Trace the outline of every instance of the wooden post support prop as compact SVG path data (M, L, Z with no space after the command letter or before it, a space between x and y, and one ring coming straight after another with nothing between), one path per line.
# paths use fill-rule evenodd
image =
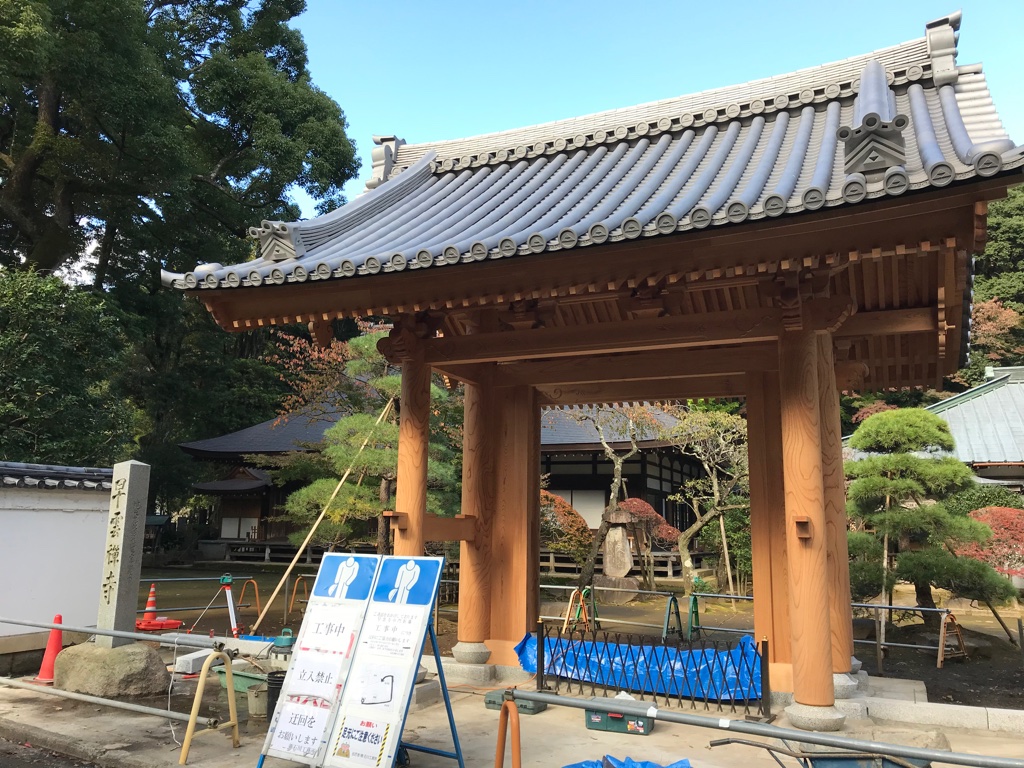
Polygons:
M378 555L352 555L341 553L324 554L308 603L274 716L263 749L264 754L313 765L322 763L325 750L324 741L333 712L336 708L352 662L353 654L380 562Z
M134 633L137 606L150 472L150 466L136 461L117 463L113 469L111 493L101 584L97 628ZM129 639L104 636L96 636L96 645L110 649L135 642Z

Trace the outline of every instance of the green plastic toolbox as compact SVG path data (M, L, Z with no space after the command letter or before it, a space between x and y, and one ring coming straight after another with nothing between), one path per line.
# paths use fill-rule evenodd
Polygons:
M543 711L547 708L547 703L519 700L514 702L519 712L523 714L533 715ZM486 694L484 698L486 708L494 710L501 710L504 699L504 690L494 690Z
M649 735L654 728L655 723L654 719L646 716L626 715L586 709L585 714L587 729L639 735Z

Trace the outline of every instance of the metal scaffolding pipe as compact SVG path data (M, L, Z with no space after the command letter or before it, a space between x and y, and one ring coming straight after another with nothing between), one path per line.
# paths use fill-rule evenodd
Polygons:
M214 581L220 582L222 577L176 577L172 578L143 578L139 580L139 584L152 583L179 582L191 582ZM250 576L231 576L234 581L241 581L254 578Z
M155 612L160 615L178 612L200 611L211 610L217 610L226 609L228 605L223 605L217 606L210 605L206 606L199 606L168 608L158 608ZM244 603L233 606L237 609L251 607L252 603ZM136 614L144 614L148 612L153 612L152 609L144 609L136 610Z
M0 684L8 686L56 696L69 699L107 706L183 722L189 722L190 718L189 714L160 709L89 695L62 690L31 683L17 679L0 677ZM202 718L198 721L210 728L216 728L218 721L214 718Z
M64 631L94 635L101 635L150 642L158 641L162 644L205 649L212 647L219 649L217 641L212 643L210 639L197 637L192 638L178 634L166 641L163 636L103 629L92 627L79 627L63 624L57 624L49 622L36 622L0 617L0 624L8 624L45 629L58 629Z
M969 766L976 768L1024 768L1024 759L975 755L846 738L838 735L791 729L737 719L716 718L660 709L641 702L617 701L613 699L598 700L567 697L553 694L512 689L507 689L504 696L513 700L541 702L550 705L596 710L629 716L641 716L674 723L797 742L821 745L850 751Z

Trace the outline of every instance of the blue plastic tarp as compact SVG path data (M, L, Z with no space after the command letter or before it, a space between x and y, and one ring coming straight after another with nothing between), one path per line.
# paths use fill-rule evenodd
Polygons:
M612 756L605 756L604 760L598 760L586 761L563 767L566 768L690 768L689 760L685 759L674 762L667 766L663 766L649 761L636 761L628 757L623 760L618 759Z
M740 701L761 699L760 664L753 637L743 636L735 648L723 652L712 649L684 650L661 646L602 643L562 637L545 638L545 674L621 690L717 701ZM537 639L529 634L516 648L522 668L529 673L537 672Z

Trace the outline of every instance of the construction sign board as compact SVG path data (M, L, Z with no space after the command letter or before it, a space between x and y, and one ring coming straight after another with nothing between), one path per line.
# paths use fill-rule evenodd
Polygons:
M381 559L378 555L354 555L343 553L327 553L323 557L297 638L289 666L263 750L265 754L311 765L319 765L322 761L325 737L353 661L353 655Z
M356 766L392 766L398 751L423 645L440 581L444 558L386 556L381 561L356 646L351 668L331 731L324 763L328 768L348 768Z

